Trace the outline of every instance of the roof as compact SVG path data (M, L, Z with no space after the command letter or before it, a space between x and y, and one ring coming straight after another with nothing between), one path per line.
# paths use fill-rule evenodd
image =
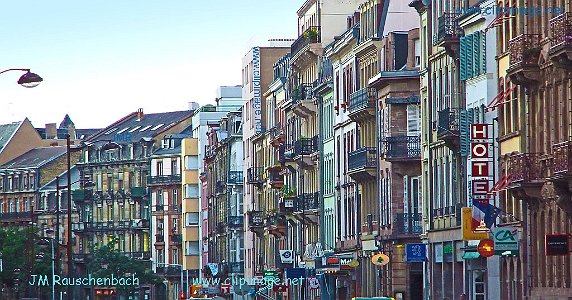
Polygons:
M100 131L102 129L75 129L76 133L77 139L81 140L85 140L94 134ZM66 129L62 128L58 128L57 131L57 139L66 139L66 136L69 132L67 128ZM46 129L44 128L36 128L36 130L41 137L42 139L46 139Z
M80 184L79 181L79 175L80 177L79 171L76 165L72 165L70 169L71 173L70 174L72 185L72 189L77 188L78 188ZM56 190L56 185L57 177L48 182L40 188L40 191L49 191ZM67 170L66 170L60 174L59 175L59 183L60 189L63 185L63 187L67 187Z
M2 150L10 140L22 123L21 121L19 122L15 122L7 124L1 124L0 127L0 153Z
M65 154L66 152L66 146L54 146L52 147L45 147L35 148L8 162L0 167L6 169L29 168L37 168L42 166Z
M184 111L179 111L147 114L143 114L142 118L138 119L137 113L132 113L101 130L86 140L91 142L104 141L113 141L119 143L128 143L144 139L148 140L153 138L160 133L178 123L192 116L193 112L192 110L186 110Z
M178 147L170 148L161 148L153 152L153 156L160 156L177 154L181 154L181 146L176 146Z
M64 118L61 123L60 122L59 128L64 129L68 129L70 125L75 127L75 125L73 121L72 121L68 114L66 114Z

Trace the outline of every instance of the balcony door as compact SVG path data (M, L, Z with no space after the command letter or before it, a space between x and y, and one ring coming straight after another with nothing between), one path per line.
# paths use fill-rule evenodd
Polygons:
M420 105L414 104L407 106L407 136L420 136L421 134L421 114Z
M403 211L404 215L404 226L405 232L420 232L421 230L421 176L413 176L415 177L404 175L404 207Z

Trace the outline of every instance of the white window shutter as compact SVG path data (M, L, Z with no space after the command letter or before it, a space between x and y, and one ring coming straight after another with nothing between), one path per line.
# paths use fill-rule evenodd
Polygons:
M403 177L403 190L404 188L403 196L404 194L403 202L404 204L403 209L403 213L405 214L409 213L409 197L410 199L409 192L409 185L408 187L409 176L405 175Z
M419 136L420 134L421 126L420 109L419 105L408 105L407 108L407 135L410 136Z

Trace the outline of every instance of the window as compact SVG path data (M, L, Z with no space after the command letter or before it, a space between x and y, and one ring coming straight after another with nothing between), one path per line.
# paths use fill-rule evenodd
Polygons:
M189 184L185 185L185 197L188 198L198 198L199 196L199 188L198 184Z
M171 263L174 264L180 264L180 256L179 258L180 253L179 249L175 248L174 248L170 251L172 251L172 258Z
M178 164L178 163L177 159L172 159L171 162L171 174L176 175L180 173L179 171Z
M192 212L190 213L185 213L185 225L186 227L195 225L195 226L199 224L199 213L197 212Z
M157 251L156 249L157 263L158 264L160 265L165 263L164 250L165 249L158 249ZM162 267L164 266L159 266Z
M407 135L410 136L420 136L421 132L421 113L420 106L418 105L408 105L407 108Z
M157 176L162 176L163 174L163 162L161 161L157 161L156 168L156 172Z
M199 156L185 156L185 170L195 170L199 168L198 157Z
M163 211L164 205L163 191L162 190L158 190L157 192L157 196L156 211Z
M199 255L199 242L197 241L185 241L185 255Z
M486 73L486 41L484 32L479 31L460 38L460 80L466 80L480 75Z
M172 218L172 232L175 233L179 232L179 219L175 217L176 218Z
M173 189L172 192L172 204L173 210L178 210L179 208L179 200L178 195L179 189Z

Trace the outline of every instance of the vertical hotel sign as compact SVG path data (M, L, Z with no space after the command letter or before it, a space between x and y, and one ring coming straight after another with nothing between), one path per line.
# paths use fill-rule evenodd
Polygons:
M490 208L490 184L494 176L492 167L491 167L494 155L492 137L490 136L492 124L471 124L471 148L471 158L469 167L471 178L469 185L469 191L472 207L462 209L462 218L463 236L464 240L480 240L488 238L488 235L474 231L480 224L481 220L488 222L487 227L491 227L490 220L485 219L486 214Z
M254 47L252 51L253 53L253 78L252 82L253 88L253 106L252 108L255 133L262 133L262 117L261 84L261 80L260 51L260 47Z

